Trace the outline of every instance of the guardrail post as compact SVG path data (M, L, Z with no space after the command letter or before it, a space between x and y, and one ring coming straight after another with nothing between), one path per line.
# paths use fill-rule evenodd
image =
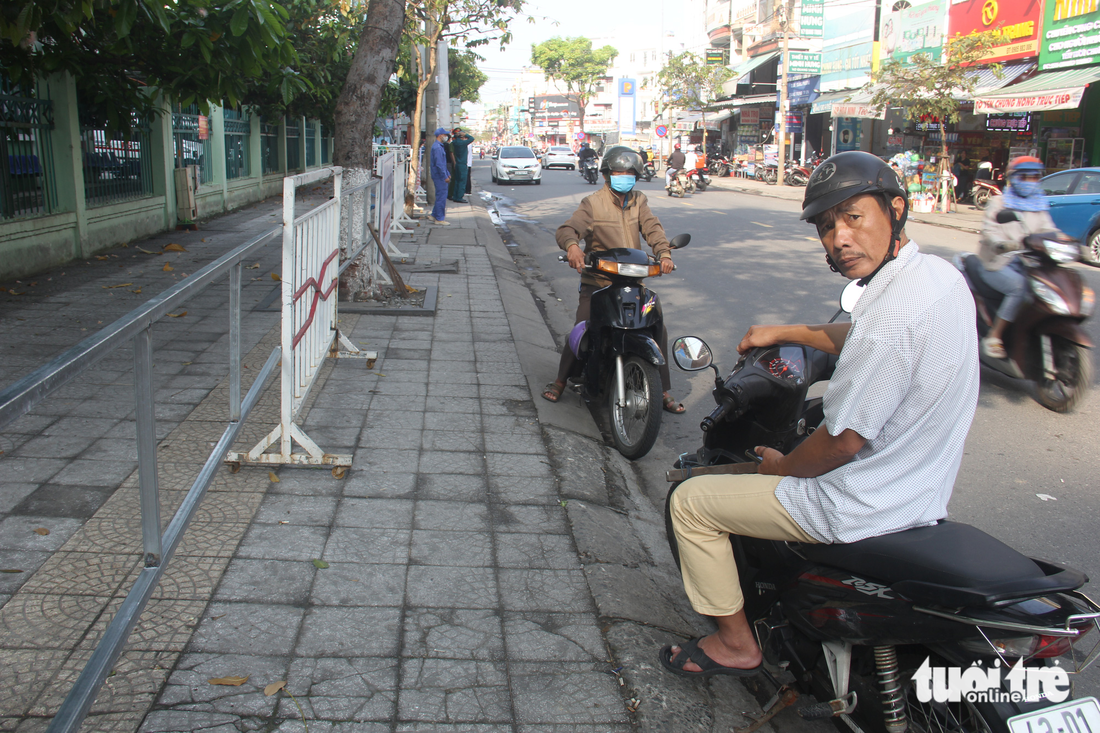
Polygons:
M283 195L283 240L281 278L281 344L282 352L281 375L281 417L280 454L286 456L292 455L292 442L289 426L293 419L293 397L294 367L292 355L295 325L290 314L293 312L294 295L292 282L297 265L295 261L295 229L294 222L296 187L296 177L288 176L284 178Z
M150 325L133 338L137 443L141 518L145 567L154 567L160 564L162 554L156 448L155 406L152 382L152 334Z
M230 313L229 354L230 381L229 386L229 416L231 422L240 421L241 413L241 312L240 308L242 263L238 262L231 268L229 281L230 289L229 307Z

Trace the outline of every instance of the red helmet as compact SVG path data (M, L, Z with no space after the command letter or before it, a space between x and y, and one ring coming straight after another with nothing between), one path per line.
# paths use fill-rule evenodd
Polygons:
M681 149L681 145L679 144L675 144L674 146L674 150L679 150Z
M1032 156L1021 156L1012 160L1007 167L1006 175L1011 176L1015 173L1028 173L1037 174L1041 176L1045 173L1045 167L1041 160Z

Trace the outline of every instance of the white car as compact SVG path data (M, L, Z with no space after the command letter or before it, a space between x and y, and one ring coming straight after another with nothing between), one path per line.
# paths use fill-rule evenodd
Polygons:
M541 184L542 165L532 149L524 146L505 146L500 148L492 160L491 175L493 183L509 183L523 181Z
M578 158L571 148L567 146L551 146L543 158L543 164L544 168L549 169L556 166L566 167L570 170L575 170L578 163Z

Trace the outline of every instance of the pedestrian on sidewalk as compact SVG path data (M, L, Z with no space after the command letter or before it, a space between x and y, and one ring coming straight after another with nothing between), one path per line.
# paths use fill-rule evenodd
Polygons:
M445 128L439 127L435 132L436 142L432 145L430 153L430 172L433 182L435 194L435 201L430 220L438 224L449 224L445 220L445 215L448 185L451 179L447 165L447 157L444 143L448 135Z
M640 249L642 236L659 261L662 275L673 271L670 245L660 222L652 212L643 193L633 190L636 180L644 174L641 155L625 146L615 146L608 150L600 168L605 180L605 187L584 198L570 219L557 229L555 237L560 248L566 252L569 265L580 273L579 302L574 324L589 319L592 293L610 284L610 279L585 272L584 260L587 253L618 248ZM567 342L562 350L556 382L548 383L541 396L551 402L559 401L568 378L578 376L580 364ZM671 380L667 360L659 369L663 391L662 409L675 414L683 413L686 408L670 395ZM663 326L659 344L663 354L668 352L667 333ZM585 241L583 250L580 241Z
M465 195L468 172L469 148L474 139L459 128L455 128L451 145L454 157L454 172L451 189L451 200L457 203L466 203Z

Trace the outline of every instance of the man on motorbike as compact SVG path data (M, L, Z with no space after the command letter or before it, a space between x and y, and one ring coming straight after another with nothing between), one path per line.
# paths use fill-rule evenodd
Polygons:
M586 142L581 143L581 148L578 154L578 168L583 174L584 164L586 160L595 160L598 156L595 150Z
M589 319L592 293L610 284L609 279L585 273L585 255L591 252L620 248L640 249L642 236L659 261L662 275L673 271L670 246L662 226L650 209L645 194L633 190L637 178L642 177L643 162L637 153L625 146L615 146L606 152L601 167L606 186L595 193L584 198L569 220L558 228L555 236L559 247L566 252L569 265L580 273L579 302L574 324ZM546 386L541 396L553 403L559 400L569 377L576 376L577 359L567 342L562 351L556 380ZM671 385L667 362L659 368L663 391L663 409L678 415L686 410L673 399L669 392ZM662 332L659 344L663 353L667 353L667 333Z
M825 422L788 455L762 445L755 449L761 461L757 474L700 476L683 481L670 496L670 510L686 593L696 612L714 617L718 633L662 649L659 658L666 670L688 676L753 674L763 659L747 621L729 534L808 543L846 543L934 523L944 518L978 397L977 348L972 297L960 273L941 259L920 253L903 229L909 208L902 182L886 163L869 153L854 151L834 155L815 170L808 183L801 218L815 224L831 268L866 286L848 324L752 326L738 345L738 351L793 342L840 355L824 398Z
M686 156L681 150L681 145L677 143L674 147L674 151L668 158L666 162L666 189L670 188L672 177L685 167L686 160Z
M1045 170L1043 164L1038 158L1024 156L1014 159L1008 166L1006 187L1002 195L992 197L985 210L980 243L979 256L985 269L981 277L985 283L1005 296L998 309L994 323L986 337L981 340L981 350L986 356L997 359L1007 358L1002 339L1007 326L1012 323L1028 295L1028 284L1024 265L1017 256L1025 236L1030 233L1058 230L1049 213L1049 204L1039 181ZM1001 224L997 220L997 214L1004 209L1015 211L1019 220Z

